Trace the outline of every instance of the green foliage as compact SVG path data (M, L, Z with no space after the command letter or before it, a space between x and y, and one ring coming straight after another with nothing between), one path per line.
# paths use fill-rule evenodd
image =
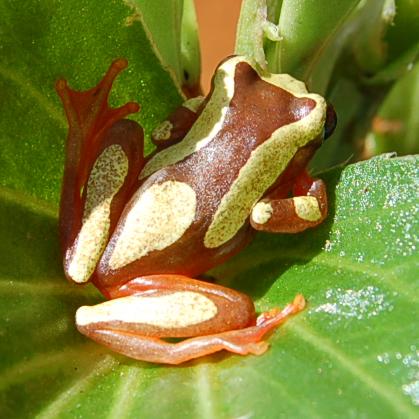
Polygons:
M354 416L376 417L384 410L387 417L414 417L418 399L414 389L417 371L416 339L417 293L415 239L418 229L416 186L410 181L419 168L418 158L389 158L385 156L324 174L331 200L331 217L320 228L298 235L260 235L250 247L231 261L211 272L224 284L242 290L256 299L258 310L264 310L288 302L298 293L303 293L309 302L306 310L290 321L272 336L270 350L262 357L217 355L178 367L155 366L118 356L88 341L75 330L73 319L78 306L98 302L98 294L91 286L80 288L65 282L60 264L55 212L29 198L2 190L0 194L0 228L2 232L0 274L2 333L0 404L3 417L32 417L38 413L40 418L97 417L98 408L105 417L177 417L179 410L186 417L240 417L252 412L255 417L275 418L282 414L288 417L330 417L346 411Z
M0 54L0 127L0 317L0 417L82 418L98 417L120 418L185 417L336 417L344 415L358 417L415 417L418 399L417 316L417 263L418 209L417 186L418 158L392 158L388 155L323 173L330 198L330 217L321 227L298 235L259 235L249 248L228 263L210 272L224 284L251 294L260 311L289 302L299 292L308 299L308 308L271 336L271 349L262 357L243 357L220 354L178 367L158 366L130 360L84 339L74 328L74 313L79 306L102 300L93 286L79 287L65 282L62 270L57 228L57 209L63 165L63 146L66 134L65 117L53 87L56 79L65 76L73 88L84 89L97 83L114 57L127 57L130 67L119 77L110 101L116 106L135 99L143 106L140 113L133 116L148 132L181 101L179 90L185 68L195 81L198 72L196 38L190 1L145 2L140 0L104 2L30 0L23 6L10 0L0 0ZM402 27L380 23L375 30L356 31L357 38L346 35L368 16L381 16L376 9L362 9L356 1L333 2L325 9L323 2L269 0L266 17L285 31L288 41L278 45L273 26L264 25L259 45L263 45L270 64L300 75L329 95L338 108L340 123L337 133L329 140L316 166L325 167L345 159L354 148L343 140L353 133L346 128L361 115L376 107L415 50L415 41L406 36L405 27L414 28L415 2L400 1ZM416 86L417 74L387 101L381 115L386 119L395 112L400 95L412 98L402 113L407 127L416 126L415 97L409 86ZM389 49L369 63L363 51L380 41L383 33ZM407 151L415 139L414 131L407 131ZM371 104L363 89L379 94ZM244 34L251 21L240 26ZM181 22L182 11L188 18ZM366 69L375 73L366 77Z
M381 108L375 121L375 128L368 138L367 145L370 149L370 154L392 151L395 151L401 154L415 153L419 152L419 143L418 139L419 127L419 112L416 111L419 107L419 64L416 64L413 69L397 82L386 98Z
M181 98L168 73L164 71L147 36L136 9L126 4L122 0L104 4L99 1L29 1L24 8L17 2L2 0L0 4L0 14L2 18L0 44L1 55L0 70L0 108L2 117L0 121L1 134L0 141L0 184L41 198L56 205L58 201L64 161L63 148L67 126L61 104L54 90L54 82L61 77L67 78L72 88L85 89L96 85L114 58L122 56L129 60L129 68L118 78L111 96L111 103L115 106L134 100L143 105L140 113L132 117L142 124L147 133L179 103Z

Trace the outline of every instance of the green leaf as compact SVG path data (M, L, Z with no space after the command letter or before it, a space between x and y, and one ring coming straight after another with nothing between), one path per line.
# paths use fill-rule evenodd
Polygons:
M110 2L92 1L27 1L24 8L17 2L0 0L1 25L0 30L0 109L2 117L0 121L0 184L56 204L58 200L64 160L63 149L67 126L61 104L54 90L54 82L61 77L67 78L73 88L84 89L94 86L100 79L114 58L123 56L129 60L129 68L118 78L110 102L115 106L131 101L138 101L142 107L141 112L132 117L141 122L147 134L181 101L181 97L174 87L173 81L167 72L162 69L135 10L122 0Z
M144 27L148 38L153 49L163 66L172 76L179 90L186 83L192 87L199 84L200 68L200 61L198 35L196 24L197 24L193 3L189 0L160 0L157 2L153 2L141 0L127 0L126 3L130 5L134 11L133 19L140 21Z
M418 157L392 158L385 156L331 171L321 176L327 182L330 204L330 218L319 228L296 235L276 235L260 234L250 247L228 263L211 272L223 283L246 292L256 300L258 310L264 310L288 302L298 293L303 293L308 301L307 309L287 323L270 338L271 348L265 355L243 357L220 354L178 367L158 366L135 361L116 355L84 338L75 330L73 319L77 307L101 300L92 286L77 287L64 281L60 260L55 210L48 205L4 188L0 190L0 287L1 291L0 416L52 418L94 417L123 418L180 417L208 417L225 418L250 416L267 418L288 417L335 417L343 415L365 417L411 418L416 417L418 360L417 355L417 265L418 207L417 189Z
M417 1L405 0L396 0L396 15L394 24L388 28L386 35L386 41L388 45L388 52L390 61L393 61L410 49L419 42L419 4Z
M181 39L181 56L183 69L182 80L188 86L192 93L200 94L200 83L201 65L200 58L199 37L197 23L197 18L193 0L184 0L183 16L182 20Z
M353 37L353 53L358 64L364 72L372 74L380 69L387 59L387 46L384 41L384 36L389 27L394 24L394 20L396 13L396 6L394 0L386 0L383 2L366 2L364 6L357 15L358 19L357 30Z
M278 27L268 19L268 9L266 0L243 0L237 29L235 51L236 54L245 56L250 60L257 64L260 69L267 70L267 62L265 57L264 46L265 38L269 38L274 41L279 41L281 38L278 31Z
M417 111L419 104L419 63L414 66L412 70L408 73L396 83L384 102L375 121L375 129L369 138L368 143L372 153L395 151L402 154L415 153L419 152L419 115Z
M314 2L310 0L283 0L281 8L278 25L283 40L268 46L267 51L268 60L271 72L282 72L289 73L311 84L311 73L328 47L335 39L334 35L340 30L360 0L349 0L329 1L326 8L324 2Z

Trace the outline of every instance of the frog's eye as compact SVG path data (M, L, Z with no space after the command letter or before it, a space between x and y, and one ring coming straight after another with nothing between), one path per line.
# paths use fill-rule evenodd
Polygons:
M324 126L323 138L324 140L331 136L334 131L335 127L336 127L337 119L336 113L333 106L331 104L327 104L326 114L326 118Z

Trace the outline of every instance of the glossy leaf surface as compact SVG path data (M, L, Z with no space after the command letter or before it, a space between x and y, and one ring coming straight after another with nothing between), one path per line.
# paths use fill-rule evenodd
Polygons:
M250 247L233 260L211 272L223 283L246 292L256 299L259 310L285 304L301 291L310 303L302 314L294 318L272 336L270 350L262 357L243 357L220 354L178 367L157 366L134 361L115 355L83 338L75 329L73 319L76 307L100 300L98 293L92 287L78 288L64 281L58 250L56 219L49 206L3 189L0 195L0 229L2 238L0 251L1 327L0 401L1 417L10 417L97 417L98 408L104 417L177 417L178 411L185 417L210 417L225 418L245 416L275 418L282 414L288 417L330 417L344 412L355 417L378 417L385 411L387 417L414 417L419 400L417 392L417 314L417 259L418 211L417 184L418 158L389 158L385 156L325 174L331 201L331 216L320 228L298 235L260 235Z
M19 3L3 0L0 4L1 25L0 30L0 110L2 116L0 120L0 184L57 204L64 162L63 149L67 126L63 110L54 89L56 79L64 77L74 89L85 89L96 85L114 58L125 57L129 62L129 67L116 81L110 102L115 106L131 101L138 101L143 109L133 118L141 122L147 133L173 109L181 100L168 73L161 68L160 62L149 42L136 10L126 2L119 0L114 2L56 1L29 1L24 8Z
M168 74L162 68L132 7L126 2L30 1L24 5L4 0L0 2L1 17L0 104L2 110L0 145L0 342L0 417L82 418L179 417L179 411L185 417L333 417L345 412L350 416L414 417L418 401L417 314L417 257L414 253L418 235L417 158L377 159L325 174L331 201L331 215L327 223L315 230L296 236L260 235L244 253L212 273L220 282L246 292L255 299L259 310L285 304L301 291L309 301L308 309L272 336L270 351L262 357L214 356L176 368L136 362L114 354L82 337L74 328L74 314L78 306L102 300L93 286L79 288L64 281L59 251L56 212L63 166L63 144L66 134L65 119L52 85L58 77L67 77L72 87L83 89L96 83L114 57L127 56L131 66L117 81L111 101L116 106L132 99L141 102L142 112L135 116L148 131L181 100Z

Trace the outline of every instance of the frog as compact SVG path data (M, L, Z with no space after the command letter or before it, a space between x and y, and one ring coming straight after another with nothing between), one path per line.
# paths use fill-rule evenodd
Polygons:
M305 308L305 298L299 294L283 308L274 308L257 315L252 299L246 294L205 279L206 272L230 259L250 243L257 232L294 234L319 225L327 218L328 206L326 186L323 180L310 177L307 167L314 153L331 134L336 124L336 113L321 95L308 92L305 84L289 75L262 72L245 56L231 56L221 62L214 73L209 94L188 99L152 131L151 140L155 147L154 152L144 155L144 132L140 124L126 117L140 110L138 103L129 102L117 108L110 107L108 100L115 78L129 65L124 57L114 60L100 82L88 91L72 90L64 78L56 81L56 90L62 102L69 124L59 215L59 231L65 277L78 285L92 283L107 300L101 303L78 308L75 318L77 330L92 340L130 358L148 362L175 365L221 351L244 355L261 355L269 348L268 337L279 325Z

